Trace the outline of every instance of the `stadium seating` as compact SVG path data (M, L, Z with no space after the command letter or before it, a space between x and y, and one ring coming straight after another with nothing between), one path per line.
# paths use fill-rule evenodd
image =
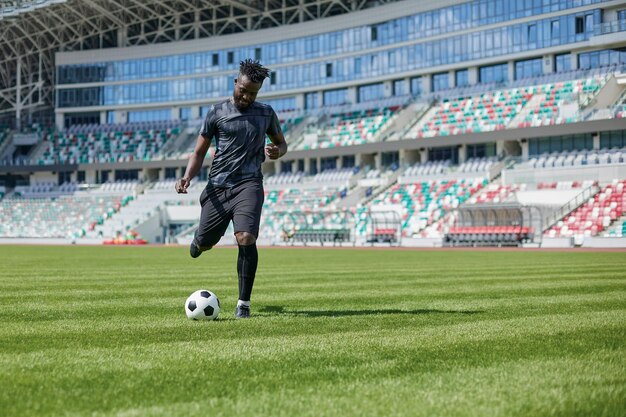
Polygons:
M461 180L442 180L404 184L396 184L372 201L371 205L388 205L392 210L394 206L401 206L402 232L404 236L413 236L442 217L448 211L456 208L484 187L487 183L486 179L465 179Z
M594 95L604 86L605 77L591 77L586 79L492 91L468 97L446 99L428 112L409 132L410 137L424 138L454 135L477 132L488 132L497 130L574 122L580 119L576 100L579 95ZM568 117L561 116L561 105L569 103L575 106ZM516 125L510 126L514 120Z
M602 190L581 206L565 217L547 231L545 235L549 237L565 237L588 236L596 236L608 227L612 222L616 220L624 214L624 207L626 207L626 180L615 181L601 189Z
M313 149L355 145L370 143L378 139L377 133L383 129L392 119L398 109L396 106L392 108L387 108L358 111L333 115L328 118L323 126L320 126L312 132L313 141L303 140L296 145L296 149Z
M447 235L447 239L452 246L516 246L523 242L531 240L534 232L532 228L519 226L457 226L451 227Z
M526 164L520 164L519 168L546 168L591 165L606 164L617 164L626 163L626 148L620 149L607 149L588 151L567 151L550 153L531 157Z
M180 128L171 122L137 123L106 125L84 125L74 126L66 131L59 133L54 133L46 136L47 146L38 163L44 165L58 163L73 163L118 162L137 160L149 160L162 158L160 152L165 144L177 136L180 132Z
M424 163L418 163L413 165L408 168L403 172L402 177L408 177L406 178L438 174L443 174L449 172L451 165L451 161L446 160L444 161L428 161Z
M504 129L511 120L521 111L532 95L527 89L517 89L497 91L484 93L478 96L453 99L437 105L434 111L429 113L424 117L432 116L417 124L408 134L413 137L423 138L441 136L455 135L474 132L485 132Z
M539 99L532 102L536 104L530 108L525 109L526 117L515 126L509 126L521 128L574 122L579 120L579 115L577 111L574 116L566 117L561 116L559 107L567 103L576 102L576 98L582 94L595 94L604 84L604 77L593 77L583 80L575 80L537 86L529 88L529 92Z
M56 198L6 198L0 201L0 237L33 237L56 238L74 238L84 236L88 229L103 221L117 211L130 200L129 196L125 198L101 195L103 196L67 196Z
M488 185L480 192L470 198L467 202L469 204L482 204L501 203L507 200L517 191L525 187L521 185L505 185L497 183L493 183Z
M459 165L458 170L460 172L464 172L468 173L473 172L488 172L492 167L492 166L498 162L498 157L483 157L481 158L471 158Z

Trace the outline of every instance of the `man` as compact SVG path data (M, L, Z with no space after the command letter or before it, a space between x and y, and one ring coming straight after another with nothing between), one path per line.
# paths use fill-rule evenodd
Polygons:
M190 247L190 257L196 258L216 244L224 234L231 219L239 248L237 266L239 282L239 298L235 314L235 318L250 318L250 298L258 262L256 240L258 236L261 211L264 199L261 168L266 156L273 160L280 158L287 152L287 146L277 116L271 106L255 102L256 97L270 71L255 61L247 59L241 62L238 77L234 81L234 90L232 98L211 107L200 130L195 149L190 156L184 177L176 181L175 188L178 193L186 193L192 179L200 169L213 138L216 149L207 185L199 198L202 207L200 223ZM266 146L265 134L271 139L271 144Z

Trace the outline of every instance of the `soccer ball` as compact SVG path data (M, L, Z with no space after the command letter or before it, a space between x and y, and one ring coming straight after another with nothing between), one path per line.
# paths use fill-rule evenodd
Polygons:
M187 299L185 303L185 311L188 318L192 320L213 320L218 317L220 310L220 302L217 296L213 293L207 290L198 290L191 294Z

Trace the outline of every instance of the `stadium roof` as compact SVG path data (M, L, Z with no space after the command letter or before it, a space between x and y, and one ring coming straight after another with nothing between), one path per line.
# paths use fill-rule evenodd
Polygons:
M58 51L69 51L152 44L211 37L299 23L343 14L398 1L391 0L128 0L0 0L0 113L16 113L17 120L21 111L53 107L54 53Z

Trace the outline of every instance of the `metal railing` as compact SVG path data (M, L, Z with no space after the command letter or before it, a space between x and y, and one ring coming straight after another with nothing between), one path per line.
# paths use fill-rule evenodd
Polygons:
M617 32L626 31L626 20L615 20L617 21L606 22L599 24L594 27L594 36L598 36Z
M566 215L572 212L582 205L591 197L592 197L600 191L600 188L595 184L586 188L581 192L546 218L543 224L543 230L544 232L555 224Z

